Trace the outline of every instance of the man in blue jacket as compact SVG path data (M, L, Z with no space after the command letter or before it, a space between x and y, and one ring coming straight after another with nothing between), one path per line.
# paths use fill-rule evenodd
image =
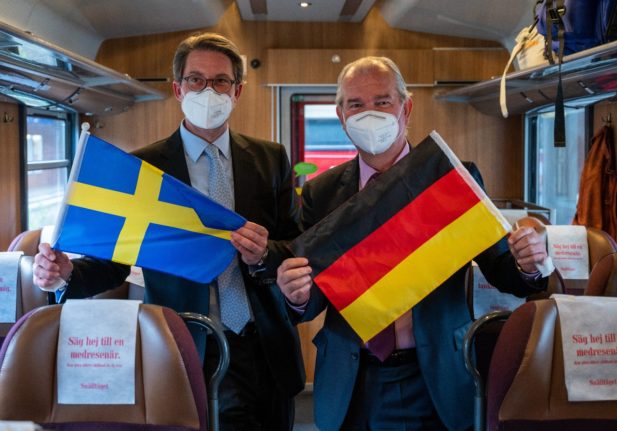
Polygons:
M285 260L278 270L277 283L287 299L290 316L298 321L307 321L327 309L324 326L314 339L317 350L314 387L315 413L316 423L321 431L350 430L466 430L473 424L473 383L464 366L461 350L462 339L471 321L465 299L464 282L465 266L395 322L394 351L383 360L371 353L340 314L312 282L310 262L304 256ZM323 173L305 184L302 193L302 224L305 229L311 227L364 187L373 176L387 170L412 150L405 135L413 104L398 68L390 59L382 57L366 57L347 65L339 75L337 97L337 113L342 124L359 153L358 157ZM547 258L546 248L539 234L530 228L521 228L512 233L508 240L503 239L475 258L489 281L503 291L523 296L542 290L547 285L534 266Z

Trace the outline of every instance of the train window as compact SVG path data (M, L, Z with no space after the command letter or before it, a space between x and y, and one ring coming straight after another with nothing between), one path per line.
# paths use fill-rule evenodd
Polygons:
M566 147L555 147L553 138L554 128L554 110L543 110L527 115L526 119L527 137L526 175L527 185L527 195L525 199L553 210L552 223L559 224L570 224L575 213L579 186L579 179L586 153L586 143L588 139L588 110L585 103L566 106L565 111L566 133Z
M344 131L336 114L336 107L333 94L324 95L314 94L294 94L291 98L291 156L293 165L300 162L307 162L315 165L316 171L307 175L305 179L309 179L335 166L353 158L358 153Z
M69 172L72 151L71 114L60 112L51 112L29 108L27 112L26 129L26 142L27 225L28 229L33 229L54 223L63 198Z

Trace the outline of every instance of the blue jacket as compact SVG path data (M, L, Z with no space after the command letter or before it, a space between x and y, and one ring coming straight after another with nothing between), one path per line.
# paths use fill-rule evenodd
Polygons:
M471 321L465 297L465 266L452 276L413 308L412 318L419 365L431 398L442 421L451 430L465 430L473 424L473 404L474 388L471 377L465 369L462 351L462 341ZM316 424L321 431L336 431L340 429L348 409L359 368L360 349L362 342L340 314L314 285L309 302L301 320L310 320L327 308L324 325L313 341L317 348L314 385L315 416ZM302 194L302 226L307 228L315 224L358 191L359 177L359 168L357 158L325 172L305 184ZM503 291L522 296L539 291L543 286L530 286L521 278L504 238L475 259L490 282ZM475 165L466 165L473 172Z

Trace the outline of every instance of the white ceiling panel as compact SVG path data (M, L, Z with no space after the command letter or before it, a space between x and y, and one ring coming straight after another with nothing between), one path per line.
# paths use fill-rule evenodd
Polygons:
M375 0L309 0L310 6L304 8L300 6L300 0L236 0L242 19L247 20L290 21L334 22L341 21L345 21L358 22L362 21L375 2ZM352 15L340 13L350 10L355 11ZM263 13L265 8L266 13Z
M511 44L516 34L524 27L532 23L532 10L537 0L384 0L380 10L384 18L391 27L422 32L480 39L495 40L507 46Z
M300 0L0 0L0 20L48 39L54 43L91 58L95 55L102 40L113 38L204 28L216 25L225 11L235 3L243 20L291 21L296 22L362 22L372 7L378 7L385 20L392 28L453 36L494 40L511 48L514 37L522 27L531 23L534 0L380 0L309 0L311 6L305 9L299 6Z
M186 30L213 26L218 22L230 0L104 0L41 0L40 2L55 10L71 21L81 20L88 24L104 39L149 34Z

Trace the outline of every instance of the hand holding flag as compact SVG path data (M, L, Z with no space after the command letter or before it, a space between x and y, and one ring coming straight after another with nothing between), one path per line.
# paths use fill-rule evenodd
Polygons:
M437 133L433 132L408 155L380 176L378 180L355 195L317 224L306 231L292 243L295 255L307 257L313 270L313 281L365 343L412 307L473 258L505 236L510 227L508 223Z
M532 217L523 217L514 223L514 230L508 238L508 245L520 268L528 274L532 274L538 271L545 277L549 276L555 269L551 257L548 255L546 245L546 226L536 218Z
M55 233L54 249L72 252L165 272L199 282L210 282L228 266L237 251L230 241L231 232L245 225L246 220L232 211L220 205L201 193L144 161L123 151L83 130Z
M279 267L277 271L277 284L290 303L296 305L301 305L308 302L310 295L310 289L312 285L312 280L311 275L312 269L309 265L309 261L306 258L300 257L285 259Z

